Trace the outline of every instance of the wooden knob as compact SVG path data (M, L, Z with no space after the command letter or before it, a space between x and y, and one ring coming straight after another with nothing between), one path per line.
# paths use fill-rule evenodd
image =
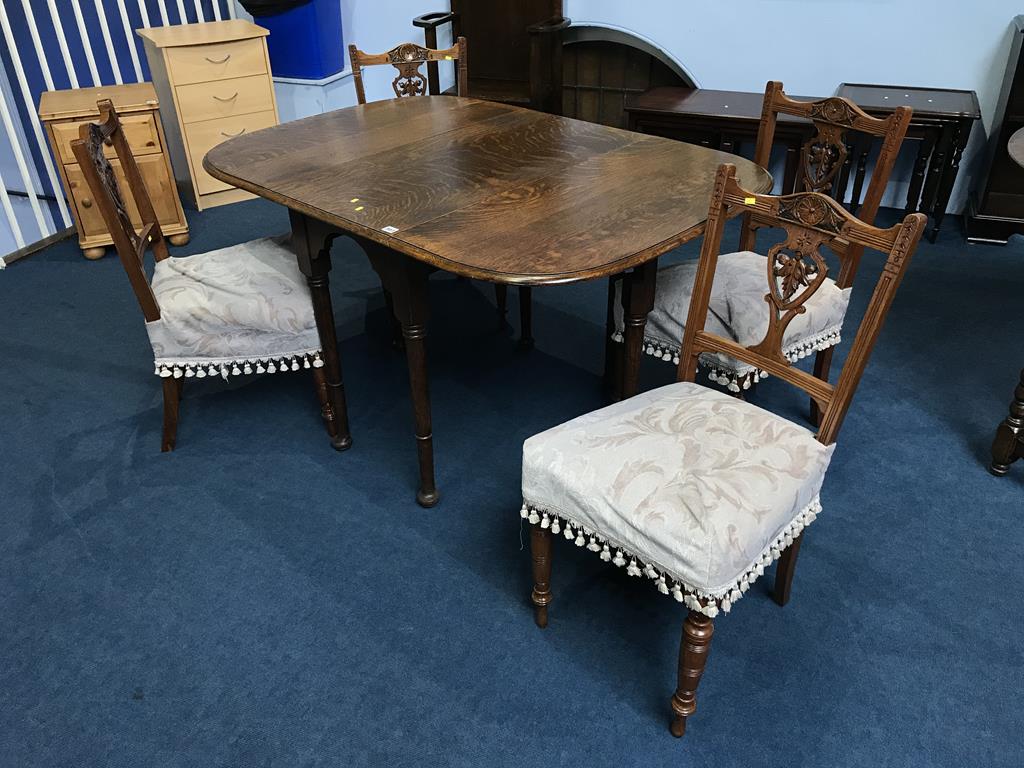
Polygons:
M155 146L155 142L152 140L150 140L146 142L146 146L148 147L152 147Z
M108 137L108 138L104 139L104 145L109 147L113 145L112 140L112 139Z
M87 209L92 207L92 203L91 199L87 198L83 198L81 202L82 207Z

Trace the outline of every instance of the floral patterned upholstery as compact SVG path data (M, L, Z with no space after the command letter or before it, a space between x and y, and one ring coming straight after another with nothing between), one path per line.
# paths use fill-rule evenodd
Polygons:
M187 257L165 259L156 263L152 285L162 316L146 326L154 352L157 374L167 377L222 375L284 371L321 366L320 347L309 289L292 253L279 239L266 238Z
M627 567L628 573L655 578L659 590L713 617L719 609L726 610L819 512L818 496L834 446L823 446L808 430L749 403L694 383L675 383L593 412L529 438L524 444L522 485L524 517L600 554L602 558Z
M768 328L769 310L764 297L768 290L766 257L750 251L721 254L718 261L705 330L733 340L744 346L752 346L762 340ZM645 352L677 363L698 265L696 259L658 270L655 306L649 315L645 333ZM806 303L806 312L796 317L786 329L783 352L793 361L839 343L842 323L848 306L851 289L839 289L831 279L826 279L822 286ZM735 391L746 387L766 374L722 354L704 354L700 364L711 369L711 378ZM623 325L621 301L615 301L616 340L620 340Z

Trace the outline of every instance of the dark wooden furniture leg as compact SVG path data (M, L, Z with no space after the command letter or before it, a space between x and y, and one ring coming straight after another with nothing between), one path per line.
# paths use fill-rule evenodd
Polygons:
M677 688L671 700L673 715L670 731L676 738L681 737L685 734L687 719L696 711L696 692L704 671L714 629L712 619L696 611L690 610L683 625L679 656L678 677Z
M519 346L524 349L531 349L534 345L534 339L532 333L532 288L529 286L518 286L518 292L521 333L519 342Z
M313 377L314 385L321 408L321 416L324 420L326 429L331 440L332 444L337 440L337 428L333 416L333 411L330 405L326 377L322 368L313 368Z
M773 599L779 606L785 606L789 601L793 577L802 540L802 534L793 540L792 544L782 553L777 565L774 582Z
M614 310L616 295L616 288L623 275L615 275L608 278L608 286L605 333L604 384L606 393L613 402L621 399L622 362L623 346L612 339L616 331Z
M545 529L538 525L531 525L531 544L532 566L534 585L531 595L531 600L534 606L534 616L536 625L540 628L546 628L548 621L548 607L552 600L550 581L552 565L551 556L552 546L552 536L549 529Z
M959 171L960 164L970 133L973 121L960 121L953 127L954 136L947 166L943 172L936 194L934 209L932 213L933 219L933 225L929 235L929 240L934 243L945 216L955 181Z
M830 373L830 369L835 347L829 347L823 350L820 350L816 353L814 362L813 373L815 377L823 381L828 381ZM822 413L819 405L812 397L810 400L810 421L816 426L820 426L822 417Z
M426 350L427 322L429 306L428 293L428 279L433 268L424 263L397 253L372 241L362 241L362 245L382 283L392 296L395 316L401 325L407 359L414 416L420 478L415 500L422 506L427 508L437 505L439 494L435 484L431 418Z
M508 287L504 284L498 283L494 285L497 308L498 320L498 332L502 331L505 326L507 311L507 301Z
M954 140L955 126L951 124L944 124L939 133L933 153L930 160L924 184L922 196L922 211L934 219L937 214L937 206L938 196L943 175L948 173L947 158L954 150L953 144Z
M306 277L311 292L315 318L322 349L323 367L330 418L330 422L334 424L335 434L331 436L332 446L338 451L347 450L352 445L338 348L328 275L331 268L330 249L332 241L337 234L324 224L296 211L290 211L292 234L292 246L297 255L299 268Z
M621 396L625 399L636 394L639 390L639 379L640 365L643 353L643 337L648 315L654 305L657 268L656 258L636 268L625 276L622 293L624 316L624 359L622 375Z
M905 212L907 214L918 211L921 204L921 197L928 163L935 146L937 131L929 128L920 142L908 190L907 201Z
M1018 459L1024 457L1024 370L1021 370L1020 379L1014 391L1013 400L1010 405L1008 417L998 426L992 449L992 462L989 469L994 475L1001 476L1007 473L1012 463Z
M182 383L182 379L162 378L162 383L164 411L161 448L162 452L174 451L176 439Z

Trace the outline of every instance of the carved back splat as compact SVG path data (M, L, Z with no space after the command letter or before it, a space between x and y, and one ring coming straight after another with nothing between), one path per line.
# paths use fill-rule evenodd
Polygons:
M848 158L851 133L882 139L879 155L858 214L863 222L870 224L874 221L894 164L912 116L911 108L898 106L892 115L884 119L872 117L851 102L841 97L834 97L813 101L794 101L784 93L782 83L773 81L767 83L754 160L764 168L769 165L778 113L805 118L814 124L817 133L802 146L798 190L809 192L818 192L842 198L844 191L836 187ZM859 263L861 249L853 248L844 262L836 283L843 288L851 286ZM740 250L755 250L755 230L760 222L749 215L744 217L740 241Z
M808 191L786 196L755 195L741 188L736 181L734 165L721 165L717 175L685 331L677 376L679 381L694 381L700 353L717 351L772 374L802 389L816 401L824 414L817 438L826 445L834 442L901 279L928 219L921 213L910 214L898 225L881 230L849 214L839 203L822 194ZM824 244L839 253L867 247L887 254L887 259L835 387L792 365L782 353L784 330L791 320L806 309L806 303L823 284L828 269L819 249ZM765 300L770 322L764 339L749 348L704 330L714 276L728 209L749 211L761 225L785 229L787 239L769 250Z
M423 63L449 60L454 62L456 69L457 95L464 96L468 94L468 67L466 38L458 37L455 45L449 49L437 50L425 48L415 43L403 43L382 54L368 54L359 50L354 44L349 46L349 55L359 104L367 104L361 69L365 66L391 64L399 72L391 84L396 97L427 95L438 95L428 89L428 77L419 70Z
M152 321L160 318L160 310L144 270L144 259L147 248L153 248L155 261L160 261L170 256L152 203L112 102L108 100L102 100L97 103L100 115L100 123L85 123L80 126L78 139L71 142L72 150L80 166L83 176L98 207L146 320ZM126 182L128 191L141 219L141 228L137 231L131 221L127 206L113 166L103 150L105 146L112 147Z

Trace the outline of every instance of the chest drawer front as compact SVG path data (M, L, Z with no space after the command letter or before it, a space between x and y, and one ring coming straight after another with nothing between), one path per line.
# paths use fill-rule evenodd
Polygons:
M216 81L229 78L260 74L267 74L267 63L262 39L248 39L221 43L178 47L165 49L169 68L173 83L177 85Z
M277 124L276 113L272 110L263 112L214 120L188 125L186 131L188 146L194 172L195 183L200 195L232 188L230 185L211 176L202 168L203 157L214 147L230 138L264 128L270 127Z
M184 124L269 110L274 110L271 79L263 75L221 81L213 83L199 83L176 88L180 116Z
M175 203L176 193L174 182L170 177L163 157L158 155L138 158L137 162L141 176L151 199L158 221L166 226L180 223ZM108 231L94 197L85 180L79 164L65 165L66 173L81 235L89 237L103 235ZM130 218L137 229L141 227L141 217L130 193L124 173L119 162L115 159L111 163Z
M134 155L156 154L162 151L153 113L144 114L126 115L120 118L127 141ZM72 141L79 138L79 126L89 121L55 123L52 127L62 164L77 162L70 145ZM104 153L109 158L115 157L113 146L104 146Z

